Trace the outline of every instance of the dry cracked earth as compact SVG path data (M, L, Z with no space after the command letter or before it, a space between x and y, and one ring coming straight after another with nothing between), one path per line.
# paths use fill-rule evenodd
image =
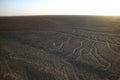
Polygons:
M100 16L29 16L25 17L0 17L0 80L120 80L120 17Z

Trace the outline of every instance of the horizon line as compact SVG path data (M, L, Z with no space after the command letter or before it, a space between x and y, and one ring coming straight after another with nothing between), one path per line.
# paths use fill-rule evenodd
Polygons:
M110 17L108 16L113 17L120 17L120 15L96 15L92 14L94 15L90 14L86 15L88 14L46 14L40 15L42 14L38 15L4 15L0 16L1 17L23 17L27 16L25 17L29 16L27 17L32 16L107 16Z

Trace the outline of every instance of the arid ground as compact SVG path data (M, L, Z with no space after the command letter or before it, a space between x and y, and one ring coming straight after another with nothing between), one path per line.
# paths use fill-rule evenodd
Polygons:
M0 17L0 80L120 80L120 17L100 16L29 16L23 17Z

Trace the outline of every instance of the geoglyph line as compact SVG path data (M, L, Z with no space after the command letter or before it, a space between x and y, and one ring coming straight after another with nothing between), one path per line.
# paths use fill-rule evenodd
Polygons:
M120 54L112 49L109 42L106 40L106 44L109 49L114 53L119 56L120 56Z
M96 47L94 46L95 51L94 55L98 60L105 68L106 71L111 65L112 64L108 62L108 61L98 54L98 51Z
M94 44L92 45L95 51L94 55L97 59L101 65L105 67L105 70L107 70L111 65L112 64L108 62L108 61L98 54L98 50L96 46L95 45L95 44L97 41L97 40L96 36L95 38L96 42L94 42Z

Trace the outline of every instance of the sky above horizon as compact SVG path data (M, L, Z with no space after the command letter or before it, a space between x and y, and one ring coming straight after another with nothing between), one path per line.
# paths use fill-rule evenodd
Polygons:
M0 16L9 16L26 15L107 15L120 16L120 0L0 0Z

